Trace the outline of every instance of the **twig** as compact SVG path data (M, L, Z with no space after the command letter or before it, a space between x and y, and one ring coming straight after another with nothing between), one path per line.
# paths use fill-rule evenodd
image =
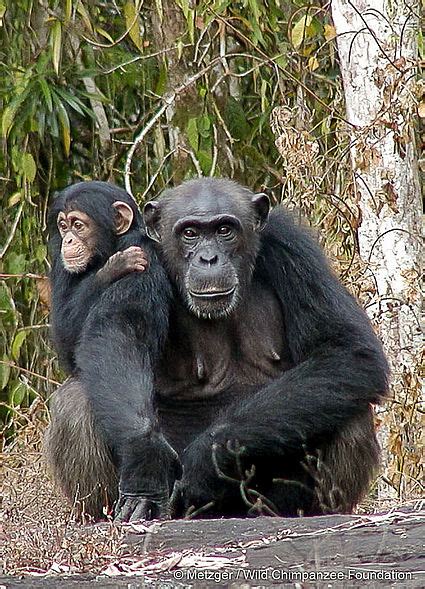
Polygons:
M0 279L19 278L43 279L47 279L47 276L30 273L16 274L14 274L0 273Z
M174 90L164 95L163 99L164 103L158 110L136 137L128 153L125 166L125 187L128 193L132 195L131 183L130 180L132 159L138 146L164 113L173 103L178 95L185 91L190 86L212 69L215 65L221 61L221 57L217 57L210 62L207 66L189 78L182 84Z
M50 378L46 377L34 372L19 366L14 363L10 361L8 361L0 360L0 364L6 365L21 372L25 373L45 381L51 384L53 384L59 386L61 385L61 383Z
M12 227L11 231L7 239L5 244L0 253L0 258L1 260L12 242L23 211L23 203L21 203L19 207L14 221Z
M117 65L109 69L105 70L101 70L101 75L107 75L112 73L119 69L123 68L136 62L153 58L166 53L180 49L176 44L176 46L165 48L153 53L148 54L135 57L127 61ZM184 44L182 47L184 48L191 47L191 44Z

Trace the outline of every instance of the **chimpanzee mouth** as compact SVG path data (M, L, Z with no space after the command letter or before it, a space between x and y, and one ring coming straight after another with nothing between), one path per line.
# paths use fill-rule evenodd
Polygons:
M199 318L212 320L224 318L230 316L237 307L239 300L239 291L238 284L234 284L231 288L220 290L212 288L197 290L187 289L186 294L188 306L191 312L195 314Z
M189 290L189 294L194 298L206 300L213 300L231 296L236 291L236 285L235 285L229 289L225 290L213 290L197 291Z
M88 263L86 258L81 256L71 256L67 255L66 257L62 255L62 261L64 266L68 272L73 273L79 273L85 271L87 267Z

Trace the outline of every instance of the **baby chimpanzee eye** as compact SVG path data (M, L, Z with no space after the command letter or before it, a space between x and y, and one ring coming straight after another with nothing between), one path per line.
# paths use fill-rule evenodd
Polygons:
M79 230L83 229L84 225L84 223L80 221L76 220L73 225L74 229L78 231Z

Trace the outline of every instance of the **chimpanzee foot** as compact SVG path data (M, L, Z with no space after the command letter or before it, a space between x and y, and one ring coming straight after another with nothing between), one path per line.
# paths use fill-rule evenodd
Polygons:
M165 519L170 519L171 515L170 504L169 498L165 494L151 495L139 495L133 494L121 493L115 508L115 522L119 523L134 522L142 520Z

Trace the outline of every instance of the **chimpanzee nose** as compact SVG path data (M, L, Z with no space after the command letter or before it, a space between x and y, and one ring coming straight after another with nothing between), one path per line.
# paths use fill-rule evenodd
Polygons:
M202 264L205 264L211 266L217 263L219 257L215 254L204 253L200 255L200 260Z

